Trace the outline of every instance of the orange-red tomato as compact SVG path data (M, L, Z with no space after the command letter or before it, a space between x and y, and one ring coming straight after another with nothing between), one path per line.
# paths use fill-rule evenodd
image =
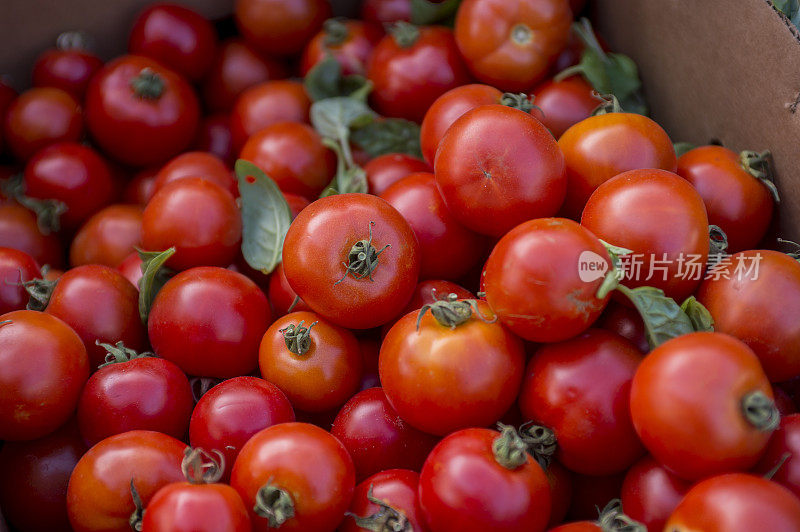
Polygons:
M251 87L243 91L234 104L230 120L231 133L234 152L238 152L250 136L271 125L281 122L308 122L311 102L301 82L290 80L278 80L265 82Z
M168 183L186 177L199 177L214 182L227 190L235 197L239 195L237 183L231 172L221 159L210 153L195 151L191 151L180 154L169 161L158 171L151 194L155 194Z
M70 250L70 265L77 266L88 264L100 264L112 267L116 267L129 255L133 252L136 246L141 246L142 220L142 207L135 205L124 205L120 204L109 206L92 216L81 228L73 239Z
M357 20L343 20L334 18L327 21L323 24L323 30L313 37L306 46L300 61L300 71L303 76L307 75L308 71L330 54L338 61L342 69L342 74L347 75L356 74L363 75L375 45L381 40L383 33L380 27L374 23Z
M593 95L594 89L581 76L573 76L560 81L548 80L537 86L532 93L534 105L531 114L542 122L552 133L557 139L562 136L565 131L575 124L591 116L592 112L598 107L601 101Z
M426 172L431 171L431 167L426 163L410 155L399 153L389 153L377 157L371 160L364 165L368 184L369 192L375 195L380 195L393 184L409 174L416 172Z
M298 53L313 35L318 32L324 21L331 15L331 7L328 0L236 0L234 7L234 18L238 28L245 39L261 53L279 55L292 55Z

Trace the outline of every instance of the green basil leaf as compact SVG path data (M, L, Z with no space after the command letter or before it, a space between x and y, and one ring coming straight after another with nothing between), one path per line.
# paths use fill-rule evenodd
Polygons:
M311 123L321 136L344 142L349 139L350 128L362 126L372 121L377 115L362 101L347 97L334 97L315 102L311 107L310 114Z
M794 25L800 29L800 1L796 0L772 0L773 5L787 17Z
M343 96L356 96L364 100L371 89L371 84L364 76L354 75L343 76L340 63L333 56L329 54L309 71L304 80L304 86L310 98L314 101Z
M644 322L646 335L651 350L673 338L686 334L694 332L693 324L689 317L673 299L666 296L662 290L652 287L643 286L631 289L621 285L616 289L624 294L634 305Z
M365 126L352 130L352 141L368 153L372 158L389 153L405 153L422 159L420 140L420 126L413 122L401 119L392 118L372 121Z
M172 247L162 252L149 252L137 250L142 262L141 268L143 274L139 282L139 313L142 321L146 326L150 309L155 298L158 292L172 275L172 271L163 267L165 263L176 251L176 247Z
M707 308L693 296L691 296L682 303L681 308L689 318L693 326L694 331L701 332L714 332L714 320Z
M680 157L689 151L690 151L698 146L694 144L687 142L675 142L673 145L676 155L676 157Z
M443 21L454 16L461 1L462 0L445 0L444 2L434 3L427 0L411 0L411 23L418 25L428 25Z
M349 166L346 160L347 158L339 144L335 141L328 138L324 138L322 143L335 152L337 156L337 168L335 176L332 182L322 193L319 197L326 197L332 195L343 193L367 193L368 187L366 173L361 167L354 163Z

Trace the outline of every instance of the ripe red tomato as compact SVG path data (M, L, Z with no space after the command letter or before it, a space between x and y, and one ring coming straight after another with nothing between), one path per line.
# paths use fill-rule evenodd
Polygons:
M706 532L721 532L739 530L775 530L788 531L800 529L800 502L790 491L776 483L756 476L735 473L712 477L697 484L687 493L667 522L664 530L702 530Z
M564 158L552 136L540 122L527 113L502 105L485 105L467 112L452 124L440 142L435 163L436 183L448 208L456 219L474 231L499 237L526 220L554 215L562 204L567 184L565 173Z
M57 142L77 142L83 135L83 120L81 107L74 97L60 89L49 87L28 89L9 104L4 114L3 137L12 154L20 160L25 161L45 146Z
M667 133L654 121L644 116L631 113L607 113L582 120L568 129L559 137L558 144L565 157L568 183L567 194L562 211L568 217L578 219L589 197L598 186L620 173L631 170L647 168L657 168L674 172L677 166L673 145Z
M622 282L627 287L652 286L663 290L666 295L680 302L693 293L701 281L709 250L709 237L708 220L702 199L693 187L674 173L656 169L643 169L625 172L601 184L590 197L581 217L581 224L605 242L632 250L632 258L623 271L626 275ZM690 261L697 267L693 270L689 265Z
M145 250L162 251L174 245L176 252L166 264L181 271L196 266L225 266L233 262L240 248L242 229L241 216L233 195L215 183L201 177L187 177L167 184L153 196L144 211L142 222L142 240Z
M364 20L376 23L382 25L386 23L392 23L400 21L410 21L411 15L411 0L364 0L361 6L361 16Z
M505 430L502 434L490 429L470 428L453 433L441 441L430 454L421 472L419 484L419 497L423 515L430 529L439 532L524 532L543 532L547 526L551 507L550 489L547 478L536 460L524 451L520 453L511 451L516 442L510 439ZM503 437L500 445L494 442Z
M800 414L793 414L782 418L779 428L774 432L761 459L754 469L758 473L768 475L768 477L792 491L796 496L800 497L800 460L797 455L800 450Z
M299 53L307 42L319 31L325 20L331 16L331 7L328 0L237 0L234 7L234 16L238 29L245 39L261 53L286 56Z
M341 409L334 420L331 432L347 449L355 465L357 482L381 471L398 468L419 471L428 455L438 441L437 437L422 432L412 427L401 418L391 405L382 389L377 387L364 390L353 396Z
M158 490L149 503L142 522L142 530L156 532L196 532L200 531L217 532L251 532L251 525L249 515L238 493L228 485L218 483L198 484L187 482L180 482L167 485Z
M272 306L272 309L276 318L288 314L290 307L292 311L310 311L311 309L300 298L295 302L297 295L291 287L286 279L282 262L280 262L269 278L268 298Z
M233 151L232 136L230 125L230 116L224 112L206 116L202 119L193 145L193 149L198 151L207 152L222 160L227 165L233 165L236 155Z
M74 266L89 264L100 264L112 267L116 267L133 252L135 247L141 246L142 236L142 207L135 205L128 205L119 204L106 207L92 216L80 229L72 241L70 249L70 264Z
M625 339L603 329L590 329L573 339L540 347L535 353L528 364L519 402L524 418L554 430L558 444L557 455L558 461L574 472L591 475L607 475L623 472L645 453L632 424L629 407L631 382L642 357L639 351Z
M326 21L323 25L323 29L309 41L304 50L300 62L300 71L303 76L307 75L308 71L330 54L338 61L342 68L342 74L347 75L357 74L364 75L373 49L383 36L383 32L380 26L371 22L366 22L358 20L345 20L334 18Z
M197 267L180 273L168 281L156 296L149 314L148 329L151 343L157 355L175 363L187 374L207 377L226 378L249 374L256 368L259 343L271 320L269 304L262 291L244 275L216 267Z
M406 23L400 23L375 46L366 74L375 87L370 97L378 112L386 116L403 118L421 123L429 106L440 96L449 90L469 82L469 74L459 54L452 31L448 28L437 26L416 27Z
M608 296L602 299L595 297L603 279L602 275L611 265L603 243L589 231L571 220L556 218L543 218L525 222L508 233L497 243L486 264L483 277L487 302L506 327L526 340L537 342L555 342L572 338L586 329L598 318L608 302ZM598 268L590 278L581 268L588 260Z
M464 0L456 15L455 34L459 49L472 73L477 79L506 91L526 91L545 76L552 62L567 43L572 16L568 3L562 0L522 0L514 3L502 0Z
M696 188L703 199L708 212L709 222L720 227L726 234L728 241L728 252L736 252L756 247L766 232L772 218L773 208L773 199L767 187L745 169L739 158L739 154L721 146L702 146L687 152L679 158L677 172Z
M266 525L290 532L333 532L342 520L351 500L355 484L354 467L346 449L335 437L318 427L304 423L283 423L260 431L249 440L242 449L234 465L231 482L249 508L253 526L262 528Z
M85 348L79 336L63 321L47 314L26 310L21 310L1 315L0 338L0 439L9 441L32 440L49 434L65 423L74 413L81 390L89 375L89 366Z
M573 486L572 475L566 468L556 461L552 460L545 471L546 476L550 487L551 501L551 507L550 518L548 522L548 527L553 527L564 521L572 499Z
M369 192L375 195L380 195L393 184L406 176L416 172L427 172L431 171L431 167L427 164L412 156L405 154L391 153L382 155L370 160L364 167L366 174L368 184Z
M138 291L139 288L139 282L143 275L141 268L142 262L138 252L133 252L124 259L120 263L117 267L117 271L118 271L135 286Z
M317 198L333 178L336 171L336 154L324 145L320 136L315 130L306 124L295 122L278 122L262 129L251 136L244 145L239 157L254 163L276 182L280 189L287 193L297 194L312 200Z
M86 97L86 119L89 130L97 144L107 153L121 162L138 167L162 163L188 147L195 135L199 120L199 104L193 89L185 79L156 61L142 56L126 55L107 63L91 80Z
M708 309L715 321L715 330L732 335L745 343L756 353L769 379L774 382L785 381L800 375L800 304L800 264L790 256L772 250L756 250L737 253L718 265L715 270L698 288L698 300Z
M724 472L745 470L755 465L765 449L771 433L777 428L779 415L772 399L772 389L755 355L747 346L734 338L720 333L693 333L669 340L652 351L641 363L632 382L630 405L633 424L642 441L654 458L681 478L695 480ZM709 380L709 372L713 372L713 379Z
M231 171L220 158L210 153L193 151L183 153L173 158L159 170L153 188L153 195L167 184L185 177L200 177L213 182L226 189L235 197L239 195L237 183Z
M645 525L649 530L662 531L667 520L682 499L691 487L692 483L681 479L668 471L651 457L647 455L631 467L625 477L621 493L622 506L629 517Z
M13 311L25 309L29 296L22 283L40 277L41 273L39 265L29 254L12 248L0 247L0 315Z
M540 84L533 90L532 95L535 106L531 112L533 116L540 120L552 133L557 140L564 132L575 124L591 116L593 111L600 105L600 100L593 95L594 89L581 76L572 76L559 81L549 80Z
M60 268L65 264L64 253L59 240L55 235L51 234L44 235L38 226L36 216L29 210L19 205L13 204L0 205L0 246L19 250L29 254L39 265L49 265L56 268Z
M200 14L186 7L174 4L159 3L150 5L140 12L133 25L129 38L128 48L130 53L149 57L156 60L192 81L199 81L208 72L215 55L217 42L216 31L210 22Z
M642 353L646 353L650 351L650 347L647 339L643 320L636 309L630 307L612 300L596 323L597 326L612 332L624 338L633 344Z
M32 68L32 83L34 87L52 87L60 89L70 94L79 102L83 101L88 84L91 78L103 65L103 61L93 53L79 48L54 48L43 51L38 57Z
M398 523L394 529L428 532L422 514L417 496L419 480L418 472L401 469L391 469L376 473L356 486L345 521L339 529L340 532L357 532L389 526L394 523Z
M283 258L286 277L290 285L309 307L329 321L348 328L363 329L379 326L393 318L408 302L416 285L420 268L419 247L412 229L399 213L382 199L366 194L343 194L326 197L316 201L300 213L291 225L285 239Z
M159 167L150 167L137 172L124 188L123 196L125 203L146 206L152 196L153 192L154 183L160 169Z
M311 102L302 83L292 80L278 80L264 82L244 90L238 98L231 113L230 123L233 147L236 154L240 151L250 137L268 126L281 122L293 122L308 123Z
M183 480L181 465L185 444L170 436L153 431L135 430L109 437L91 448L78 462L71 475L67 491L67 508L71 525L76 532L95 532L106 531L125 532L131 529L130 518L136 508L131 489L132 482L145 508L153 496L162 486Z

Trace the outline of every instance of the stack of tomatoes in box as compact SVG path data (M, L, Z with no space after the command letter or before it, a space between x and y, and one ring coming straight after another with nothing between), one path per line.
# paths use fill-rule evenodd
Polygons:
M786 252L765 249L777 196L768 152L677 144L648 116L636 68L628 57L611 51L585 18L572 23L583 2L562 0L365 0L361 20L334 18L328 0L236 0L233 21L214 25L186 7L156 3L139 14L131 29L127 54L103 63L72 32L33 65L33 87L19 93L0 85L3 162L0 237L0 509L18 531L381 531L798 531L800 523L800 265L794 244L774 239Z

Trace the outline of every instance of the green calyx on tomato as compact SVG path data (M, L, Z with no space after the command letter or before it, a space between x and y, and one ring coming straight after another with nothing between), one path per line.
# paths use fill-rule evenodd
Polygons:
M0 186L0 190L7 197L15 201L35 214L37 219L37 226L44 236L59 231L61 227L60 218L67 210L67 205L59 200L53 199L42 199L32 198L25 195L25 189L24 176L20 173L13 176L3 182Z
M293 500L287 491L273 485L269 482L260 488L256 494L254 509L255 513L261 517L267 519L269 527L279 527L288 520L294 517L295 513Z
M176 251L176 247L171 247L166 250L161 252L150 252L136 249L142 261L141 268L143 274L139 282L139 297L138 304L140 317L143 323L147 325L147 319L153 302L157 293L174 273L172 270L163 267L165 263Z
M785 254L795 259L796 260L800 261L800 244L793 241L781 238L777 238L777 242L781 244L788 244L794 247L794 250L785 252Z
M134 479L131 477L130 484L130 490L132 499L134 503L134 510L129 518L129 524L132 529L138 532L142 532L142 523L144 512L144 506L138 491L135 486Z
M647 532L647 527L641 523L632 519L623 512L622 504L620 499L613 499L606 505L600 513L597 523L603 532Z
M520 426L519 431L520 436L527 446L528 453L534 457L543 470L547 470L551 463L557 447L557 439L553 430L540 425L535 425L531 420Z
M164 92L165 84L163 78L150 68L143 68L135 78L131 79L130 84L131 88L136 96L145 100L158 100Z
M323 24L324 37L323 40L324 45L328 47L340 45L345 42L349 35L348 29L342 18L337 17L326 20Z
M773 198L776 204L780 202L780 196L777 188L773 180L772 161L771 152L768 150L761 152L750 150L745 150L740 153L740 162L745 171L761 182L769 191Z
M524 93L511 93L507 92L502 95L499 103L508 107L514 108L522 111L528 113L534 108L541 110L540 108L534 105L534 99L532 95L530 96Z
M359 528L373 532L413 532L413 527L406 516L381 499L374 497L373 492L373 485L371 484L368 491L367 496L368 501L379 507L378 511L371 515L362 517L346 511L345 516L352 517Z
M104 363L98 366L98 369L107 366L119 363L124 363L139 358L156 357L152 352L144 352L140 353L125 346L123 342L119 341L114 345L103 343L96 339L95 344L104 348L107 352Z
M742 398L741 405L742 411L747 421L758 430L764 432L771 432L779 427L780 421L780 414L775 404L774 400L770 398L761 391L757 390L746 395Z
M219 482L223 476L225 468L225 458L223 453L217 449L213 450L216 457L200 447L187 447L184 451L184 457L181 463L181 471L189 483L194 484L209 484Z
M728 239L726 234L718 225L709 225L709 257L724 255L728 248Z
M337 285L346 279L348 275L352 275L355 279L360 280L366 279L373 280L372 274L378 265L378 258L391 244L387 244L378 251L372 244L372 226L376 222L370 221L368 225L369 229L369 236L367 240L361 240L355 243L351 248L348 254L348 262L343 264L346 268L344 276L333 285Z
M37 278L22 283L30 298L26 306L26 310L44 311L48 305L50 298L58 280L51 281L41 278Z
M387 28L387 32L391 35L397 45L401 48L410 48L416 43L420 36L419 28L415 25L404 21L398 21Z
M528 462L528 446L513 426L505 425L498 422L498 428L500 435L492 442L492 449L496 461L503 467L510 470L514 470Z
M312 328L319 323L316 320L307 327L304 326L304 319L297 324L291 324L284 328L278 331L283 334L286 346L291 352L297 355L304 355L311 348L311 340L310 333Z
M460 325L470 320L474 314L486 323L492 323L496 321L497 317L489 319L482 315L477 307L477 303L475 299L459 300L457 294L451 293L444 298L425 305L419 311L416 326L418 331L422 318L429 310L439 324L450 329L454 329Z
M604 94L594 91L593 96L601 103L592 111L592 116L595 116L612 113L621 113L625 112L616 96L612 94Z

